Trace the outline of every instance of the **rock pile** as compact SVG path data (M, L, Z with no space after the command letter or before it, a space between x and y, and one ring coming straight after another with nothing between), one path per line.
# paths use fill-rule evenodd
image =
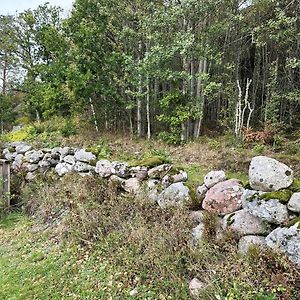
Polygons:
M146 197L157 203L162 208L181 205L190 199L190 190L183 184L187 179L187 173L182 170L174 170L173 166L169 164L164 164L153 167L141 166L131 166L125 162L111 162L107 160L97 160L95 155L85 149L81 149L69 147L58 147L51 149L44 148L39 150L33 149L32 145L22 142L17 142L7 145L3 152L3 157L7 160L11 162L12 170L16 172L22 171L26 172L26 180L31 181L39 174L45 174L50 170L54 170L59 176L63 176L69 173L77 173L83 176L97 176L108 179L126 192L139 196Z
M255 244L261 247L269 247L279 249L289 257L289 259L300 266L300 193L295 191L292 186L293 182L293 171L286 165L271 158L259 156L252 159L249 170L249 175L250 189L245 189L239 180L233 179L227 180L224 171L214 171L207 174L204 178L204 184L198 187L197 194L202 203L203 211L199 211L198 214L206 211L214 214L218 216L218 235L226 230L232 232L239 241L239 251L245 254L251 245ZM198 225L192 230L193 242L203 239L205 227L203 220L198 218Z

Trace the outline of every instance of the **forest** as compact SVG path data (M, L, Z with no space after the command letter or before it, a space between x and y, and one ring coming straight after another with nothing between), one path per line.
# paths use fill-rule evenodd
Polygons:
M25 125L31 122L50 119L56 116L71 119L76 116L95 125L96 131L120 132L145 138L157 137L169 143L176 144L197 138L208 130L217 131L229 131L239 137L252 130L292 130L299 127L300 105L300 39L299 0L256 0L250 1L224 0L173 0L134 1L120 0L76 0L71 11L66 15L61 8L46 3L35 9L0 17L0 60L1 86L0 105L2 134L15 125Z

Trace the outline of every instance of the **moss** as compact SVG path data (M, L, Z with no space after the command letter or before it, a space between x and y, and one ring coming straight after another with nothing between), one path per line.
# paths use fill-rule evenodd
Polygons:
M138 166L151 167L149 168L155 167L159 165L161 165L165 163L166 162L165 159L159 156L152 156L154 157L147 158L142 160L136 161L131 162L130 165L132 167Z
M227 226L229 226L233 224L234 222L234 217L235 213L233 213L229 215L226 222L227 222Z
M289 188L290 190L294 192L300 192L300 179L296 178L292 181L294 182L292 184Z
M286 227L290 227L296 224L297 223L298 223L298 227L300 230L300 216L294 218L290 221L289 221L287 225L286 226Z
M288 202L292 195L292 192L289 190L282 190L280 191L268 192L259 196L260 199L265 200L278 199L281 203L285 203L284 204Z

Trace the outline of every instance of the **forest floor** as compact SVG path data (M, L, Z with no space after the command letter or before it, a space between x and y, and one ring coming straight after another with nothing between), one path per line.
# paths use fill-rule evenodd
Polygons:
M10 213L0 220L0 299L153 299L189 299L188 283L194 277L201 277L208 285L208 289L199 299L235 300L240 299L259 300L296 299L300 292L299 287L295 286L299 273L285 258L273 253L259 253L255 251L246 259L236 254L236 243L229 238L227 245L210 242L195 248L189 245L190 231L193 225L188 217L189 208L172 210L168 212L162 211L150 204L129 198L118 200L112 197L102 203L100 209L95 209L95 199L85 196L97 194L99 188L98 183L66 178L66 180L53 187L44 182L39 182L22 192L23 211ZM175 165L186 170L189 176L188 185L193 188L202 183L203 177L209 170L224 169L230 178L235 177L246 183L248 179L247 172L251 157L258 155L266 155L276 158L292 167L298 178L300 174L300 144L297 136L282 139L280 144L264 145L260 144L244 145L236 144L231 136L203 137L197 141L179 146L171 146L155 140L149 141L133 139L119 135L103 134L99 137L94 135L79 134L58 140L60 145L84 146L89 147L100 145L102 150L101 156L110 160L131 161L156 155L163 156ZM78 209L76 216L66 218L62 225L54 220L46 222L37 216L31 217L25 212L38 206L42 216L57 211L61 197L68 197L68 201ZM103 232L92 232L100 221L103 227ZM65 189L72 194L62 196L57 192ZM81 226L85 221L90 228Z

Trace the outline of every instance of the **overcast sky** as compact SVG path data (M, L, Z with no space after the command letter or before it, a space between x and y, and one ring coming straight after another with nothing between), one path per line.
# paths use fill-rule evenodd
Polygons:
M43 4L46 2L48 2L53 5L59 6L65 9L65 10L69 10L72 6L72 4L74 0L26 0L0 0L0 14L5 15L10 14L14 14L17 12L15 11L21 12L25 10L26 9L35 9L38 5Z

